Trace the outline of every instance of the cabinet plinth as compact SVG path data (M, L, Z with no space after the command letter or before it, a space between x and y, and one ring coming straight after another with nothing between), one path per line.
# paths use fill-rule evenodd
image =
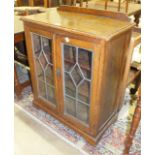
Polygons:
M76 12L76 18L75 19L74 14L67 11L62 11L61 8L57 9L51 9L51 11L37 15L23 17L27 48L28 50L28 57L34 94L34 104L46 111L53 116L79 133L91 144L96 144L106 129L117 119L118 111L122 103L128 74L130 66L131 53L129 47L133 24L102 16L93 15L88 13L84 14Z

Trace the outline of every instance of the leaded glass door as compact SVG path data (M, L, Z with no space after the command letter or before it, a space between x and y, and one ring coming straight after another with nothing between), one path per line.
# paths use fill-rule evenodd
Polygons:
M91 93L91 89L92 71L93 53L91 49L86 49L79 46L77 46L65 43L62 43L61 45L63 61L63 82L64 90L64 113L71 116L84 123L88 125L89 124L90 108L91 98L90 100Z
M32 47L33 53L33 57L35 68L35 78L37 85L37 90L38 98L44 101L49 105L54 106L56 106L57 102L56 101L56 91L54 73L54 63L52 45L52 39L45 36L40 35L35 33L31 33Z

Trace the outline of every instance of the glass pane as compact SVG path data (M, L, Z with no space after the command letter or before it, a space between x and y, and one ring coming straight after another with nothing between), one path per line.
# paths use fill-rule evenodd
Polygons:
M68 97L65 97L65 112L73 116L77 115L76 114L76 101Z
M52 48L51 41L47 38L42 38L42 42L43 50L45 54L48 61L48 63L52 63L52 59L51 46Z
M76 96L76 89L72 80L70 76L68 76L70 75L66 73L65 76L65 93L70 96L75 98Z
M88 104L89 104L90 94L90 82L86 81L83 81L80 85L78 89L78 100L80 100Z
M82 81L83 77L81 72L78 66L79 65L75 65L75 66L72 71L71 74L73 79L77 86L81 81Z
M39 96L44 97L42 98L46 98L46 91L45 84L42 80L38 80L39 90Z
M41 51L41 37L38 35L34 34L32 35L33 49L34 53L36 57L38 57Z
M39 97L43 98L49 102L46 102L52 104L56 105L55 91L54 78L54 72L53 67L54 67L52 63L52 48L51 39L49 39L45 37L37 35L32 33L33 46L33 50L35 57L36 76L36 77L38 84L38 89Z
M89 122L89 118L88 114L89 114L90 94L91 82L92 56L92 52L81 48L69 45L63 44L63 48L64 66L64 84L65 90L64 94L65 98L65 112L84 122L84 123L88 123Z
M77 115L76 113L77 118L86 123L88 123L88 122L89 118L88 120L89 116L89 107L87 105L83 104L80 102L78 102L77 105Z
M79 48L78 51L78 62L81 68L83 73L86 78L91 79L91 73L92 59L92 52L89 51L84 49Z
M48 62L46 58L44 53L42 51L41 54L39 56L39 58L38 58L41 65L44 70L46 66L47 66Z
M54 79L53 70L53 66L52 66L48 64L48 65L45 70L46 82L51 85L54 86Z
M69 71L68 72L72 69L76 62L76 48L68 45L64 45L64 59L65 71Z
M44 80L44 73L40 63L38 60L39 59L34 60L36 61L36 65L37 75L40 80Z
M47 94L48 98L47 96L48 101L49 101L56 105L55 93L55 89L52 87L47 85Z

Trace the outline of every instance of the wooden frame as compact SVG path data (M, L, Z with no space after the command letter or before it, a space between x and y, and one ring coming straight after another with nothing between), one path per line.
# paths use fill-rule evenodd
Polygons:
M93 62L93 66L92 70L94 70L93 73L92 77L94 77L98 74L95 69L99 67L97 62L99 58L99 51L101 47L100 47L99 43L97 44L92 44L91 42L83 40L76 39L74 36L70 36L69 38L70 40L70 44L75 46L79 46L81 48L87 49L91 49L93 52L93 58L94 56ZM95 135L95 131L91 130L94 129L91 127L96 126L96 122L93 122L93 118L99 114L96 112L90 112L90 120L89 122L90 126L88 127L85 126L80 124L79 125L80 128L84 128L82 129L84 130L89 133L89 132ZM56 50L59 55L56 57L59 58L61 60L62 60L62 56L60 52L57 51L61 51L61 43L65 43L65 37L69 37L66 35L57 35L56 40L56 45L57 49ZM64 108L64 100L63 91L60 91L60 96L58 97L62 100L60 100L61 106L60 112L64 118L65 119L71 122L75 125L78 123L77 120L72 120L63 114ZM90 107L90 111L94 111L93 110L96 105L96 100L95 95L93 95L90 100L91 100ZM92 87L93 85L91 92L92 90L93 94L97 91L96 89L97 79L93 78L92 81ZM59 79L60 85L59 90L63 90L63 85L62 76ZM61 61L59 61L58 65L57 63L57 68L62 68L62 65ZM62 69L61 70L61 75L64 75L63 74Z

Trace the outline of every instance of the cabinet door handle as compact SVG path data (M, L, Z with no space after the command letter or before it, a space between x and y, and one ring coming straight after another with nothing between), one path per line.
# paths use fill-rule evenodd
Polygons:
M60 77L61 76L61 72L60 68L57 68L56 73L57 77Z

